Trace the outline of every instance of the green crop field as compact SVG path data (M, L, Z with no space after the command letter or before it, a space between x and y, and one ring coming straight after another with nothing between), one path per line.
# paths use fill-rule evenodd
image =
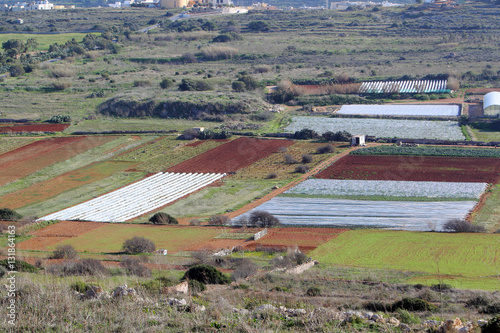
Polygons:
M56 245L63 245L67 244L71 245L78 251L107 253L112 252L121 252L124 241L135 236L148 238L155 243L157 249L166 249L171 253L177 252L190 246L209 240L221 232L217 228L197 227L167 226L140 225L122 224L109 224L80 236L59 243Z
M422 276L417 280L421 282L438 283L437 279L454 286L465 288L476 288L480 285L481 289L500 290L500 238L494 234L460 234L438 233L422 233L398 231L364 230L357 230L344 233L308 254L322 264L382 269L380 268L417 272L421 272Z
M0 44L12 39L17 39L25 42L29 39L32 38L36 40L38 44L36 51L47 51L50 45L55 43L60 44L64 44L74 38L77 42L81 42L87 34L85 33L74 33L38 34L12 33L7 34L0 34ZM94 33L95 36L99 34Z

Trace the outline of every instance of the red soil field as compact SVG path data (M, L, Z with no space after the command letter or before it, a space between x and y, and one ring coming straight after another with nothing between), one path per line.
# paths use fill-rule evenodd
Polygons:
M54 197L64 192L92 183L110 176L115 173L123 171L136 164L133 162L107 161L105 162L95 163L76 170L74 170L54 178L33 185L22 190L11 193L0 198L3 207L7 207L11 209L16 209L36 203L41 202Z
M15 180L29 175L37 171L54 164L68 159L100 145L115 139L114 137L64 137L60 138L53 138L37 141L27 145L3 154L0 160L0 186L4 185Z
M234 247L235 246L242 246L246 243L244 239L211 239L211 240L203 243L194 245L184 250L186 250L186 251L215 250L230 248Z
M204 140L196 140L198 141L191 142L186 144L185 147L195 147L200 145L204 143L206 141ZM210 141L221 142L228 142L231 140L229 139L215 139Z
M12 125L10 124L6 126L0 126L0 133L17 132L62 132L71 125L68 124L40 124L18 125Z
M365 156L347 155L316 175L316 178L323 179L346 179L369 180L424 181L463 182L477 182L498 183L500 180L500 160L497 158L468 158L446 157L411 156Z
M44 250L48 250L49 247L58 243L73 238L71 237L35 237L17 244L16 247L17 249L26 250L38 250L42 251Z
M254 250L260 246L265 247L286 249L297 245L302 252L310 251L338 236L340 234L349 230L347 229L321 228L270 228L267 235L256 241L249 242L244 245L244 248L250 250Z
M217 147L168 169L169 172L193 172L222 173L235 172L250 165L259 160L268 156L273 153L277 152L280 147L288 147L294 143L290 140L268 139L259 139L242 137Z
M89 222L67 221L62 221L57 223L35 231L30 234L40 237L76 237L101 227L105 225L109 225L108 223L96 222Z

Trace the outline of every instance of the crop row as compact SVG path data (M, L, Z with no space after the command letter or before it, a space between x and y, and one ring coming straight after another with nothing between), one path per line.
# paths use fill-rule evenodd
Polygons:
M343 105L337 113L347 115L385 115L392 116L396 115L405 116L448 116L455 117L459 115L459 107L456 105L403 105L397 104L399 105Z
M160 173L154 175L120 189L98 197L89 201L43 217L39 220L80 220L110 222L117 222L129 220L161 207L180 198L206 186L222 178L226 174L176 173Z
M500 149L468 148L440 147L410 147L388 146L377 146L375 147L370 147L356 150L351 152L350 154L357 155L404 155L427 156L436 156L459 157L500 157Z
M391 138L396 137L400 138L417 139L459 140L465 140L457 121L435 121L413 120L375 119L337 118L315 117L293 117L290 125L285 128L285 132L295 132L304 129L311 129L321 134L330 131L334 132L339 131L346 131L356 135L368 135L378 137Z
M254 210L266 211L278 218L282 224L289 225L326 226L324 225L358 227L373 227L418 231L441 230L444 223L453 218L463 219L476 205L475 201L414 202L352 200L347 200L323 198L306 198L276 197L235 219L235 224L249 216Z
M397 197L421 197L441 199L478 199L487 187L487 183L438 182L424 181L390 181L368 180L351 180L317 179L311 179L305 181L285 192L287 194L318 196L374 196Z

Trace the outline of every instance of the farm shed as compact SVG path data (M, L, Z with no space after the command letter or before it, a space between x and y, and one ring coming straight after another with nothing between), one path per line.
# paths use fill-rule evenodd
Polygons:
M351 146L365 146L365 135L355 135L351 137Z
M485 95L483 100L483 104L484 116L500 116L500 92L490 92Z

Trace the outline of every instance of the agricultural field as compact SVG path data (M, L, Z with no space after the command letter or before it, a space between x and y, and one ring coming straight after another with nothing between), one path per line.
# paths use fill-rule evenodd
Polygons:
M343 266L388 269L406 271L421 272L421 277L414 279L412 283L424 282L429 284L445 283L460 288L499 290L498 274L500 267L500 263L498 255L498 236L490 234L460 234L438 233L425 233L398 231L354 230L341 234L333 240L320 246L308 254L325 265L339 265Z
M188 248L194 244L205 242L211 239L221 232L220 228L204 227L170 226L141 225L125 224L108 224L104 225L100 224L97 228L85 232L75 237L71 236L67 239L52 243L46 246L36 248L34 247L29 249L34 250L53 250L56 246L65 244L72 245L78 252L103 253L120 253L122 250L122 245L125 240L136 236L151 239L155 244L157 248L167 249L171 254ZM57 223L52 230L57 235ZM20 243L19 245L23 248L29 247ZM41 238L53 238L51 236ZM25 242L30 243L31 239ZM86 223L84 222L75 222L78 223Z
M169 172L221 172L228 173L235 172L249 166L273 153L277 152L279 148L291 146L294 142L290 140L266 139L259 139L242 137L231 141L208 151L195 157L168 169Z
M337 113L337 114L348 115L371 115L394 116L423 116L446 117L459 117L460 109L458 105L419 105L397 104L393 105L343 105Z
M404 181L351 180L317 179L309 179L287 191L282 195L289 196L328 197L377 197L408 198L427 198L431 200L449 199L454 200L478 200L489 184L485 183L432 182Z
M383 138L389 138L428 139L451 140L464 140L465 138L457 122L449 121L404 120L384 119L339 118L311 117L293 117L291 124L284 129L285 132L295 132L304 129L311 129L321 134L330 131L334 132L341 131L346 131L355 135L368 135Z
M328 242L335 238L342 233L348 231L347 229L323 228L288 227L284 228L268 228L268 232L266 236L256 241L251 241L244 245L244 249L251 250L258 250L260 246L274 249L285 249L296 246L303 252L308 252L313 250L319 246Z
M184 173L158 173L140 181L114 191L78 205L66 209L43 217L39 220L77 220L111 222L121 222L129 220L153 210L157 209L200 189L224 177L226 174L204 174L198 173L194 174Z
M60 194L103 179L108 177L118 172L122 172L136 164L132 162L125 162L107 161L90 165L37 184L33 185L28 188L8 194L8 195L1 197L0 201L2 206L12 209L19 209L19 208L48 200Z
M287 225L328 226L341 227L384 228L417 231L441 230L444 223L451 219L464 219L478 202L474 201L440 201L436 202L414 201L381 201L320 198L294 197L283 197L277 196L240 216L232 222L237 226L240 220L248 218L253 211L266 211L278 218L282 224Z
M29 144L34 142L36 140L35 138L13 137L0 137L0 154L6 153L7 152Z
M426 156L378 156L348 155L333 164L316 175L316 178L325 179L344 179L377 180L420 181L457 182L490 183L498 183L500 179L500 164L497 158L440 157Z
M0 126L0 133L10 133L31 132L61 132L67 129L71 125L67 124L29 124L25 125L12 125Z
M350 153L353 155L398 155L421 156L434 156L457 157L500 157L500 150L492 148L493 149L485 148L464 148L431 146L411 147L403 147L387 145L380 145L382 146L369 147L356 150Z
M62 137L58 138L51 138L37 141L27 145L3 154L0 163L0 168L3 172L0 176L0 185L4 185L15 180L29 175L35 172L58 162L64 161L79 154L81 154L93 148L104 144L114 139L113 137Z
M44 51L48 49L50 45L55 43L62 44L73 39L73 38L80 43L87 34L88 33L66 33L36 34L36 35L21 33L10 33L6 34L0 34L0 44L5 42L11 39L17 39L22 41L25 43L29 38L33 38L37 40L38 45L35 50L40 51Z

